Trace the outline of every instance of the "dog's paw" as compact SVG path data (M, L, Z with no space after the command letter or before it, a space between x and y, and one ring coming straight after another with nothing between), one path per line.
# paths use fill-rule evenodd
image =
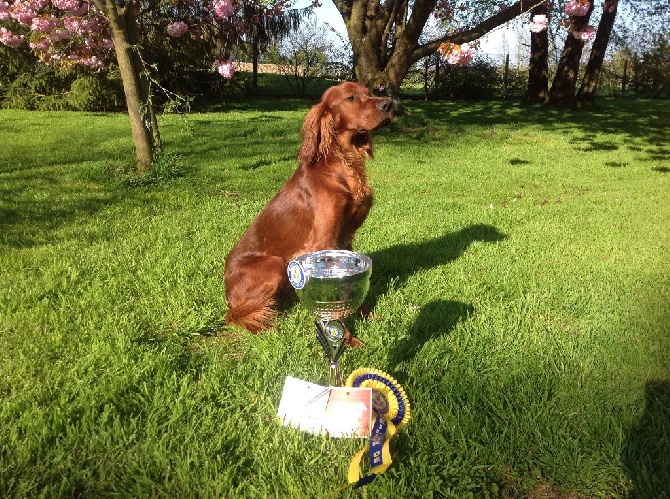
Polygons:
M345 339L345 343L347 346L354 347L366 347L366 344L361 340L352 334L348 327L345 331L344 335Z

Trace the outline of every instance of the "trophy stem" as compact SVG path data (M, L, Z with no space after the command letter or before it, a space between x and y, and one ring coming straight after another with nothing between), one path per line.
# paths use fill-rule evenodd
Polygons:
M329 386L340 387L343 385L342 375L340 369L339 362L335 361L330 363Z
M339 366L339 359L343 352L346 346L345 341L345 334L346 327L340 320L333 320L323 319L315 322L316 328L316 336L318 341L322 347L327 359L330 363L330 369L329 380L330 386L342 386L342 378Z

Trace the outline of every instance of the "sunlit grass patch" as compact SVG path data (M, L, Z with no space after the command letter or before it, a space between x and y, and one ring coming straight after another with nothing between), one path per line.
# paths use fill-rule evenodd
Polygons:
M657 102L606 102L592 120L586 111L560 112L512 104L406 103L413 113L375 134L375 157L367 163L376 203L353 245L374 259L369 301L379 319L355 323L358 334L369 346L344 352L344 373L362 365L385 370L402 382L412 403L413 421L392 443L393 467L357 495L372 497L474 496L535 497L546 495L663 497L668 494L668 438L670 257L669 154L662 141L670 118ZM247 226L295 169L302 121L310 103L292 103L293 109L268 100L213 113L159 119L166 153L146 180L129 181L133 158L127 117L120 115L0 111L0 210L0 491L17 496L325 497L344 484L349 460L365 443L312 437L278 425L275 416L285 376L325 383L328 368L313 334L311 317L299 304L288 305L273 330L256 336L225 326L223 259Z

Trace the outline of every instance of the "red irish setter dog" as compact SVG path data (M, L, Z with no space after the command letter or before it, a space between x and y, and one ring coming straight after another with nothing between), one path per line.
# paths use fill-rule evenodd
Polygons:
M355 232L365 221L374 199L366 180L365 159L372 156L373 150L369 132L391 122L393 105L390 99L371 97L365 85L346 81L327 90L320 101L307 114L302 130L304 137L298 158L300 166L253 222L227 256L225 264L225 282L228 307L226 321L255 333L272 326L281 295L291 289L286 270L289 260L306 253L328 249L351 249Z

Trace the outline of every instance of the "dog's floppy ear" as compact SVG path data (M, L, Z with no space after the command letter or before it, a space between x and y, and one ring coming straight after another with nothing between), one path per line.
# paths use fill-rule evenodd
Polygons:
M334 139L334 120L331 112L325 104L322 102L313 107L307 115L302 128L303 137L303 142L298 156L301 163L308 164L316 162L319 158L327 156Z

